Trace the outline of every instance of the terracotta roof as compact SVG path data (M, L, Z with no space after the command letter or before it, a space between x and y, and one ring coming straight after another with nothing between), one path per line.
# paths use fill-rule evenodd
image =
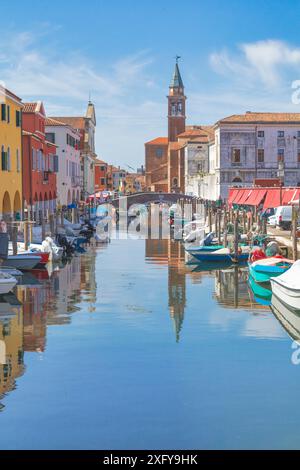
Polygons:
M108 165L107 162L106 162L102 160L97 158L96 160L95 158L95 164L101 164L104 165L102 164Z
M63 122L56 120L52 118L47 117L45 121L45 125L48 126L67 126L67 124Z
M52 117L54 120L63 122L63 123L67 124L76 129L84 129L85 127L85 119L82 117Z
M261 112L247 112L244 114L236 115L232 115L224 118L218 121L220 123L257 123L255 124L262 123L300 123L300 113L283 113Z
M34 102L24 103L23 108L23 113L36 113L40 112L44 113L43 105L41 101L36 101L38 102Z
M177 136L179 139L200 140L199 141L207 142L214 139L214 130L212 126L187 126L186 131L182 133Z
M170 142L169 145L169 149L172 150L179 150L185 147L186 145L186 143L178 142Z
M147 144L144 145L168 145L168 138L166 137L159 137L145 143Z

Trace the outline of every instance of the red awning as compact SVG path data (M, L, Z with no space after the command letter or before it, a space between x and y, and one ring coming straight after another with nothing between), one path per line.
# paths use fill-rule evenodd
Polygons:
M247 203L248 205L257 206L261 203L267 191L264 189L254 189L251 195L247 201Z
M228 204L232 204L233 201L236 195L238 190L236 189L230 189L229 192L228 200Z
M297 192L298 191L294 188L295 189L283 189L282 196L282 205L286 205L290 204L290 203L293 199Z
M273 208L277 207L281 205L281 190L279 189L269 189L267 192L267 193L263 208L265 209L268 208Z
M229 191L231 192L230 193L228 203L230 204L234 203L235 199L238 199L236 198L240 197L240 189L233 189Z
M290 200L289 204L299 204L300 193L300 189L296 189L292 199Z
M251 195L253 191L253 189L249 189L249 188L244 190L243 194L240 199L239 202L240 205L248 204L248 199Z
M245 190L243 189L239 189L237 194L234 200L233 201L234 204L240 204L240 200L241 200L244 194Z

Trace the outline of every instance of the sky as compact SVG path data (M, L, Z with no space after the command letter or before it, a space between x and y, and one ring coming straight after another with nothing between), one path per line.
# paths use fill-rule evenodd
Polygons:
M167 100L168 88L174 68L175 55L181 55L180 68L187 97L187 124L210 124L225 116L246 111L281 111L300 112L300 100L295 98L293 86L300 89L300 1L256 0L215 0L211 2L199 0L105 0L73 1L46 0L1 0L0 14L5 20L5 29L1 28L0 55L0 81L25 101L42 99L48 116L83 115L90 95L95 105L97 118L96 149L99 158L124 167L137 167L144 163L144 143L158 136L167 136Z

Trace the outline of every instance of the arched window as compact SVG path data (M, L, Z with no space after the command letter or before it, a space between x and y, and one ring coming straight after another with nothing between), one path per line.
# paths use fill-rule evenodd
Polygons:
M236 177L231 181L234 183L242 183L242 179L240 177Z
M11 169L11 158L10 153L10 149L8 146L7 155L7 171L10 171Z
M175 176L173 179L173 186L176 187L178 186L178 180Z

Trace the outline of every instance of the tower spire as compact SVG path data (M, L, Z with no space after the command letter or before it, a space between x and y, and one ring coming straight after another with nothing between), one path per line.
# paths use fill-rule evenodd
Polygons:
M182 56L176 55L175 58L176 62L175 63L175 68L173 76L170 84L170 88L179 88L183 89L184 87L180 72L178 62L181 57Z

